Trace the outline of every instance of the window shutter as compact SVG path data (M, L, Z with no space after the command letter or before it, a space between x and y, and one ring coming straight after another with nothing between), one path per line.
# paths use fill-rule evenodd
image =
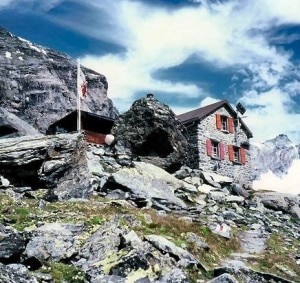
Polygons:
M223 129L222 128L221 115L220 114L216 114L216 128L219 130Z
M225 159L225 144L221 143L219 144L220 152L220 159L223 160Z
M234 161L234 152L233 147L234 146L230 145L228 147L229 160L232 161Z
M246 163L246 150L244 148L240 148L241 163L244 164Z
M210 156L212 155L212 144L210 139L207 139L206 141L206 145L207 155Z
M229 133L234 133L234 119L231 117L228 118L228 123Z

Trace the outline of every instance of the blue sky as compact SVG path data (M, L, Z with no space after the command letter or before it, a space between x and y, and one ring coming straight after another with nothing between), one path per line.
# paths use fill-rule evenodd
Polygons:
M286 134L296 143L300 143L300 1L296 0L136 0L50 0L46 1L34 0L0 0L0 25L17 35L39 44L64 52L73 58L80 57L82 64L107 76L109 86L108 95L121 112L126 111L135 100L149 92L154 93L159 100L167 104L178 114L209 104L221 99L227 99L233 106L240 101L247 109L244 120L254 134L254 140L260 141L273 138L280 133Z

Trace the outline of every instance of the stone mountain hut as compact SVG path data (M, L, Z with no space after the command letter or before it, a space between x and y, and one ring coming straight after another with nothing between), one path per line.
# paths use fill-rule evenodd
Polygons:
M187 128L189 145L189 159L187 165L193 168L201 168L205 171L212 172L233 178L237 182L244 184L251 184L251 169L250 146L249 139L253 137L252 133L243 121L241 117L238 116L238 112L234 110L227 100L222 101L200 108L193 110L177 116L181 123Z

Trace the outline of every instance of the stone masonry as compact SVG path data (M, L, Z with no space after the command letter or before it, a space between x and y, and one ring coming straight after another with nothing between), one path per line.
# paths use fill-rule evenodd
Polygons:
M237 135L237 125L235 119L235 130L233 134L226 131L221 131L216 128L216 114L224 115L230 117L232 116L226 109L225 107L222 107L200 121L198 120L185 124L189 133L189 166L195 168L200 168L204 170L233 178L235 182L239 182L242 184L251 184L251 161L249 149L245 148L246 156L246 163L242 164L236 163L229 160L228 145L240 146L241 144L250 142L243 128L241 127ZM207 155L206 144L206 139L211 139L216 140L225 144L225 160L216 159Z

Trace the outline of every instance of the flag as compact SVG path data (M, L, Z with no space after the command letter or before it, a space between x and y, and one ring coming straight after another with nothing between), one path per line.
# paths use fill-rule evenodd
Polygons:
M87 81L84 74L81 69L79 65L79 77L78 75L79 79L80 95L81 99L82 99L86 98L87 94Z

